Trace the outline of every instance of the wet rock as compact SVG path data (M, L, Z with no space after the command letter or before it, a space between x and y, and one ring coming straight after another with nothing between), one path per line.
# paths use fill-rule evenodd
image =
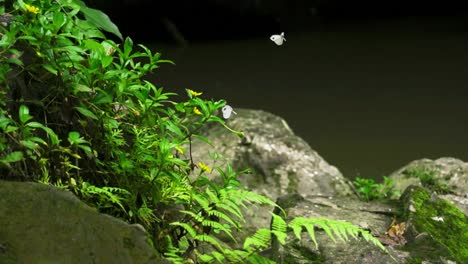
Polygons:
M152 248L148 243L146 231L140 225L130 225L118 219L99 213L79 200L71 193L54 187L36 183L0 181L0 263L86 263L161 263L161 259L156 256Z
M448 201L439 197L435 193L431 193L426 189L416 186L409 186L401 197L404 211L404 218L406 222L406 229L405 236L408 243L403 249L410 252L412 261L430 261L430 263L449 263L449 261L460 263L468 263L468 217L454 205Z

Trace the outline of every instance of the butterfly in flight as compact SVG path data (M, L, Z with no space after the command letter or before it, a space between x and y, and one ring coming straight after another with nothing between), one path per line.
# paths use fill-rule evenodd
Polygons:
M226 105L224 106L223 106L222 110L223 118L226 119L230 118L232 114L237 114L233 109L231 106L227 105Z
M273 35L270 37L270 41L271 39L276 45L281 46L286 40L284 36L284 32L283 32L279 35Z

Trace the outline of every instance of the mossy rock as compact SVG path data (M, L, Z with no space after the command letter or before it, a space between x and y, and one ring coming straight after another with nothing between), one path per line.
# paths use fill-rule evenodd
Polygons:
M404 205L404 217L407 223L407 227L405 237L409 243L404 248L411 253L412 259L419 259L443 261L450 260L460 263L468 263L468 217L455 206L448 201L440 198L436 195L431 193L425 188L414 186L409 186L401 198Z
M121 220L98 212L81 201L70 192L50 186L37 183L0 181L0 264L27 263L47 264L54 263L110 263L155 264L163 261L155 252L148 242L148 234L141 226L128 224Z

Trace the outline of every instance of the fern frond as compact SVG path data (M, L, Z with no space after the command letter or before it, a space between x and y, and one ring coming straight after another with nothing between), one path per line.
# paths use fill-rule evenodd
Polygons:
M370 242L384 251L388 252L378 239L372 236L369 232L354 225L348 222L344 221L334 220L323 218L310 218L296 217L290 222L288 226L292 229L296 237L299 239L303 228L305 228L315 245L318 249L318 244L315 238L314 227L316 226L324 230L328 237L330 237L335 243L337 238L343 241L348 241L350 236L356 239L361 235L366 241Z
M228 223L232 226L238 229L240 226L240 224L232 220L232 218L227 215L226 214L222 212L217 210L212 210L214 211L209 212L209 216L214 216L220 219L222 219ZM230 213L232 212L227 212Z
M143 206L138 209L137 214L138 219L143 222L146 227L147 227L156 222L160 222L161 220L154 214L153 210L147 207L146 203L144 203Z
M214 246L220 251L223 252L224 248L220 244L214 237L206 234L195 235L194 239L202 242L206 242L209 243Z
M213 257L220 263L224 263L225 258L224 255L225 254L222 254L216 251L213 252Z
M178 222L173 222L169 224L175 226L180 226L182 228L187 231L188 234L193 237L193 238L197 236L197 231L190 225L186 223Z
M167 245L167 249L165 253L164 254L165 258L170 261L174 264L184 264L184 259L180 256L181 252L179 248L173 246L172 239L168 236L166 236Z
M215 203L216 204L220 202L220 200L216 194L212 192L208 187L206 190L205 188L205 193L207 194L209 198L211 203Z
M215 258L213 256L206 254L200 254L202 255L198 255L198 260L203 263L208 263L212 262Z
M257 254L252 254L246 259L252 264L275 264L276 262L266 258Z
M239 220L243 220L245 223L245 220L242 213L240 208L236 202L231 200L232 199L227 199L223 200L223 203L217 205L218 207L223 209L228 212L233 214L239 218ZM245 207L243 204L241 205Z
M193 196L194 200L201 206L203 210L208 211L210 211L211 210L210 205L210 201L204 197L204 196L200 194L194 193Z
M231 197L236 198L237 202L237 203L246 202L250 204L269 205L276 207L278 207L278 205L270 199L267 197L260 194L255 193L245 190L238 189L232 191Z
M273 213L272 214L272 220L271 229L271 233L275 235L281 245L286 243L287 233L286 234L287 228L287 224L283 218Z
M229 264L230 263L241 263L247 258L250 253L246 251L242 250L237 250L225 249L224 254L225 257Z
M220 230L224 232L234 241L236 241L237 240L233 237L230 229L225 227L225 226L216 221L212 221L206 219L201 222L202 226L206 227L210 227L215 229Z
M287 229L287 224L285 220L281 217L273 213L272 214L272 225L271 227L272 231L276 231L286 233Z
M178 211L184 214L188 215L198 222L201 222L205 219L201 214L192 212L193 211L180 210Z
M269 229L261 228L252 236L246 238L244 242L243 248L247 250L251 250L252 249L252 245L256 246L256 248L265 248L269 246L271 238L271 232Z

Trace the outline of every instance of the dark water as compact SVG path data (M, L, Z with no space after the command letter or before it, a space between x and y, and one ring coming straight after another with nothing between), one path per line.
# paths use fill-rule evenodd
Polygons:
M356 176L376 178L386 175L415 159L448 156L468 160L468 23L448 18L402 18L394 20L331 25L305 33L286 33L287 42L280 48L268 39L271 32L265 32L265 38L197 43L182 49L160 44L151 44L152 49L162 52L165 58L173 59L178 66L163 66L155 76L158 86L164 86L167 90L183 92L184 87L204 92L207 97L226 100L234 107L261 109L269 111L285 118L295 132L305 140L330 163L338 167L345 176L352 178Z

